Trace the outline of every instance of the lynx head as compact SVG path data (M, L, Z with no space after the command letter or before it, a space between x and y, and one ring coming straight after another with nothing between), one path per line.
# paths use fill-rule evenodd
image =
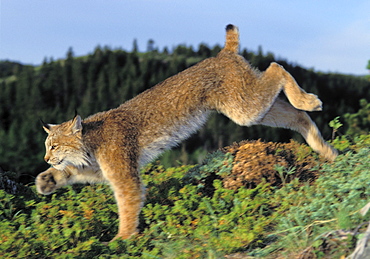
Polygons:
M43 123L43 128L49 134L45 142L46 152L44 160L53 167L58 170L62 170L68 165L72 165L76 167L81 167L89 164L89 156L84 147L82 139L82 123L81 118L78 114L71 120L58 125L48 124Z

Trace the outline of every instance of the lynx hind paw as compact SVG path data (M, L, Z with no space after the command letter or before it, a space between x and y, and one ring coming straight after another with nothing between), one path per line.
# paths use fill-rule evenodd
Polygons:
M306 111L322 111L322 103L321 101L316 95L312 94L305 94L303 98L296 104L295 108Z
M338 151L336 149L329 145L327 145L327 147L322 154L326 159L330 161L334 161L338 155Z
M52 193L53 192L57 189L56 184L57 186L57 183L52 173L48 170L38 175L36 179L36 185L37 191L41 194L47 195Z

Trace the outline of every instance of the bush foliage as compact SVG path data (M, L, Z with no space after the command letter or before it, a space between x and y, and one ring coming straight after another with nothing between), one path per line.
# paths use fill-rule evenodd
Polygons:
M142 175L147 188L147 200L140 216L140 233L129 240L119 240L106 244L115 235L118 226L117 209L109 186L102 185L72 186L61 189L49 196L36 195L34 186L18 188L16 194L0 189L0 258L41 258L220 258L226 255L238 255L268 258L336 258L350 253L363 229L362 225L369 217L364 218L357 213L369 200L368 171L370 164L368 142L369 136L362 136L357 145L348 145L346 152L333 163L322 162L307 146L293 142L284 144L266 143L260 141L239 143L208 155L202 164L165 169L161 164L151 164L143 169ZM244 185L237 182L233 185L235 179L239 179ZM254 184L247 184L249 178Z

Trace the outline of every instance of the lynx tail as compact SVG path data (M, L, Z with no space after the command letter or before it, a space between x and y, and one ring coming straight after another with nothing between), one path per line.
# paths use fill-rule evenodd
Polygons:
M226 41L225 45L224 50L233 52L237 53L239 48L239 35L238 28L235 26L231 24L228 24L226 28Z

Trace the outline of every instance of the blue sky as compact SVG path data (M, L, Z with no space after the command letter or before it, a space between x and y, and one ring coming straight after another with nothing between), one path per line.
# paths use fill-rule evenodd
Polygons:
M224 27L231 22L239 27L240 33L241 47L255 52L261 45L265 53L269 51L282 58L308 68L312 68L316 71L361 75L369 73L365 68L370 57L370 0L349 1L345 0L253 0L230 0L226 1L216 0L55 0L0 0L0 61L5 59L30 64L41 64L44 58L64 58L69 47L73 49L75 56L85 55L92 52L97 45L132 50L133 40L137 39L140 50L145 51L148 39L153 39L157 48L161 49L165 46L170 48L179 44L192 45L196 47L202 42L212 46L218 44L222 45L224 41Z

